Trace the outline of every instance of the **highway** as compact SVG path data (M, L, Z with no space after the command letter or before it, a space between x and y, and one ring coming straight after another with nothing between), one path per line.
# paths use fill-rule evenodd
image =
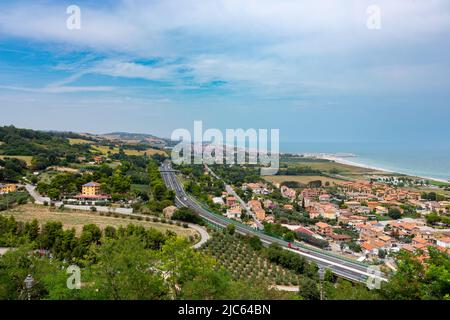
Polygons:
M175 200L177 207L188 207L193 209L203 218L209 222L220 227L225 227L229 224L233 223L236 227L236 232L247 235L257 235L265 245L276 243L285 249L294 252L303 256L310 261L314 261L320 268L329 269L338 276L357 282L366 283L369 276L374 281L387 281L387 279L383 274L379 273L374 274L370 271L368 266L341 258L337 256L325 253L318 249L302 246L300 251L288 248L288 242L278 238L273 237L234 221L228 219L220 215L210 212L185 192L169 162L167 161L161 165L160 170L163 180L168 188L175 191L176 196Z

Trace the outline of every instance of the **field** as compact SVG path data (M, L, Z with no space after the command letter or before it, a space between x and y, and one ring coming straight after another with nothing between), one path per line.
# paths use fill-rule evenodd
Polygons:
M259 283L264 282L271 286L277 285L282 286L298 286L301 275L296 274L292 271L281 267L271 262L266 258L262 256L255 251L245 242L233 236L225 235L220 232L216 232L213 236L203 247L203 250L215 257L220 265L229 270L233 277L238 280L243 279L251 280Z
M138 150L126 149L124 149L124 153L131 156L133 155L138 156L142 156L146 154L146 155L150 156L155 154L159 154L163 155L167 154L164 151L156 149L150 148L147 149L142 151ZM119 153L119 148L115 147L111 149L109 147L105 146L93 146L93 151L101 152L101 153L106 155L109 151L113 154Z
M0 159L9 158L14 158L22 160L26 162L29 167L31 164L32 156L23 156L7 155L0 155Z
M173 225L157 222L148 221L124 218L119 218L104 216L95 213L71 210L65 210L63 211L48 207L31 204L26 204L0 213L5 216L12 216L19 221L31 221L34 219L38 220L40 224L44 224L49 221L59 221L63 224L64 228L75 228L78 235L85 224L95 224L103 229L107 226L119 227L120 226L127 226L128 224L141 225L147 228L153 228L163 232L169 230L174 232L183 237L195 236L197 232L189 228L185 228L181 226Z
M70 138L68 139L70 144L72 145L81 144L94 144L94 142L89 140L81 139L74 139Z
M287 181L293 181L298 182L305 185L312 181L319 180L321 180L323 185L327 182L329 182L331 186L332 184L338 182L342 182L342 180L340 180L323 176L300 176L286 175L282 175L278 176L277 175L273 176L264 176L264 179L270 182L275 183L281 183Z
M333 161L321 159L303 158L282 158L281 161L282 164L287 164L292 167L299 166L306 166L319 170L323 171L330 172L330 170L337 170L339 174L352 174L350 175L359 174L373 174L379 171L377 171L365 168L344 164L341 164Z

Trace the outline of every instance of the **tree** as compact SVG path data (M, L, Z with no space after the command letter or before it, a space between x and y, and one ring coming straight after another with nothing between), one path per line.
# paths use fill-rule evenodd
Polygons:
M401 213L400 209L393 207L394 208L389 208L388 213L388 214L391 218L396 220L401 218Z
M233 235L235 233L235 229L236 229L235 225L231 223L232 224L229 224L227 225L225 230L227 234Z
M397 271L390 277L389 282L382 284L381 293L385 299L415 300L424 299L437 299L441 300L450 298L450 259L447 253L438 250L430 246L428 249L429 254L429 258L421 261L423 253L419 252L412 254L402 249L397 255Z
M144 244L137 236L132 236L125 239L113 240L108 240L96 249L96 255L99 262L92 267L92 275L90 280L95 281L89 289L94 291L98 290L101 295L107 299L117 300L144 299L164 299L169 297L169 289L164 279L163 270L159 266L159 261L156 252L145 249Z
M174 220L178 220L197 224L202 225L205 223L202 219L193 209L185 207L183 207L178 209L173 213L172 218Z
M262 243L259 237L255 235L251 237L250 237L248 241L250 246L251 247L255 250L258 251L262 249L263 247Z
M299 286L299 294L303 299L308 300L319 300L320 298L320 293L317 282L307 277L303 277L300 279Z

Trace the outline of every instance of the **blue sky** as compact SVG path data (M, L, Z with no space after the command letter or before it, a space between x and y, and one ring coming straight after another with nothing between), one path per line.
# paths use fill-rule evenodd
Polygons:
M279 128L282 141L377 141L448 144L450 136L450 4L447 0L359 1L344 0L288 1L267 0L249 1L234 0L174 1L0 1L0 123L39 129L86 131L99 133L115 131L146 132L168 137L175 128L193 128L193 120L203 120L206 128ZM76 3L81 9L81 30L66 29L66 6ZM366 27L367 7L375 3L381 8L381 30L370 30Z

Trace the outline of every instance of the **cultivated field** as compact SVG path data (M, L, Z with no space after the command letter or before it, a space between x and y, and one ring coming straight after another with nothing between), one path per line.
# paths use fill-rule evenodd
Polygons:
M81 144L94 144L95 142L89 140L81 139L74 139L70 138L68 139L70 144L72 145Z
M138 150L126 149L124 149L124 153L127 155L131 155L142 156L146 154L146 155L150 156L155 154L159 154L163 155L167 154L164 151L156 149L150 148L147 149L142 151ZM93 150L96 151L100 152L106 155L109 151L113 154L119 153L119 148L115 147L111 149L109 147L105 146L93 146Z
M102 216L97 213L69 210L63 210L63 211L53 208L31 204L26 204L0 213L1 214L7 216L13 216L16 220L26 222L35 219L42 225L50 221L60 221L66 229L75 228L78 235L85 224L95 224L103 229L107 226L117 227L124 226L131 224L144 226L146 228L153 228L163 232L167 230L174 232L183 237L195 236L197 232L189 228L185 228L181 226L173 225L157 222L148 221L125 218L116 218L112 216Z
M293 181L298 182L305 185L312 181L316 181L318 180L322 181L322 185L323 185L327 182L329 182L331 186L332 184L338 182L342 182L342 180L340 180L323 176L303 176L283 175L277 175L273 176L264 176L264 179L270 182L275 183L280 183L287 181Z

